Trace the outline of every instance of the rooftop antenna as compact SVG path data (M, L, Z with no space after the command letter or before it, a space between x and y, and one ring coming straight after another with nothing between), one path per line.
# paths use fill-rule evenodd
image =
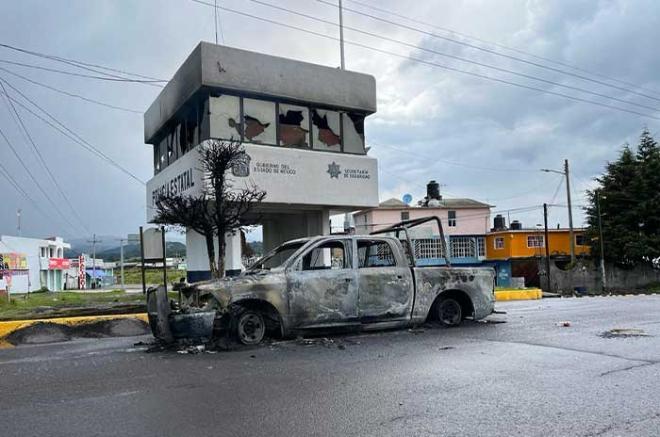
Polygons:
M340 41L340 46L341 66L341 70L345 70L344 44L343 27L343 13L342 0L338 0L339 4L338 3L339 9L339 19Z

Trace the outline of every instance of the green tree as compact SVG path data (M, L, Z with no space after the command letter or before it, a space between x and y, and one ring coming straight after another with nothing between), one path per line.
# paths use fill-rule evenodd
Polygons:
M588 225L588 235L592 241L592 250L595 258L600 257L600 245L598 229L597 199L600 199L603 236L606 260L625 265L633 265L641 263L649 263L660 255L660 150L657 143L646 128L640 136L640 141L635 152L626 144L616 161L608 163L605 173L596 179L599 185L596 189L587 191L589 204L585 209Z

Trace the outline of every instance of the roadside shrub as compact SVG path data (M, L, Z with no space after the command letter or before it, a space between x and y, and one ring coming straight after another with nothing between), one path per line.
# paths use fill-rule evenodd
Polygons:
M51 291L45 286L42 286L42 287L38 289L33 291L32 293L47 293Z

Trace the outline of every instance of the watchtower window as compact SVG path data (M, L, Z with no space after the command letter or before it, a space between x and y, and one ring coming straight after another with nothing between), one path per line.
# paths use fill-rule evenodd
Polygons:
M243 121L243 132L245 141L260 144L276 145L276 118L275 103L273 102L250 99L243 99L244 110Z

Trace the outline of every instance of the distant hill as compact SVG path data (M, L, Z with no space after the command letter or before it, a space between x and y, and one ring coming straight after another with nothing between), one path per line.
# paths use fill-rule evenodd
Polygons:
M253 251L255 256L262 256L263 254L263 243L260 241L253 241L247 243Z
M96 257L108 261L120 261L120 247L117 246L100 250L97 245ZM185 244L178 242L167 242L166 247L167 257L186 257L186 248ZM140 248L139 244L126 244L124 247L124 259L126 260L134 258L139 260L140 256ZM91 248L85 248L84 252L75 247L70 250L65 251L65 257L71 258L79 256L82 253L92 254Z

